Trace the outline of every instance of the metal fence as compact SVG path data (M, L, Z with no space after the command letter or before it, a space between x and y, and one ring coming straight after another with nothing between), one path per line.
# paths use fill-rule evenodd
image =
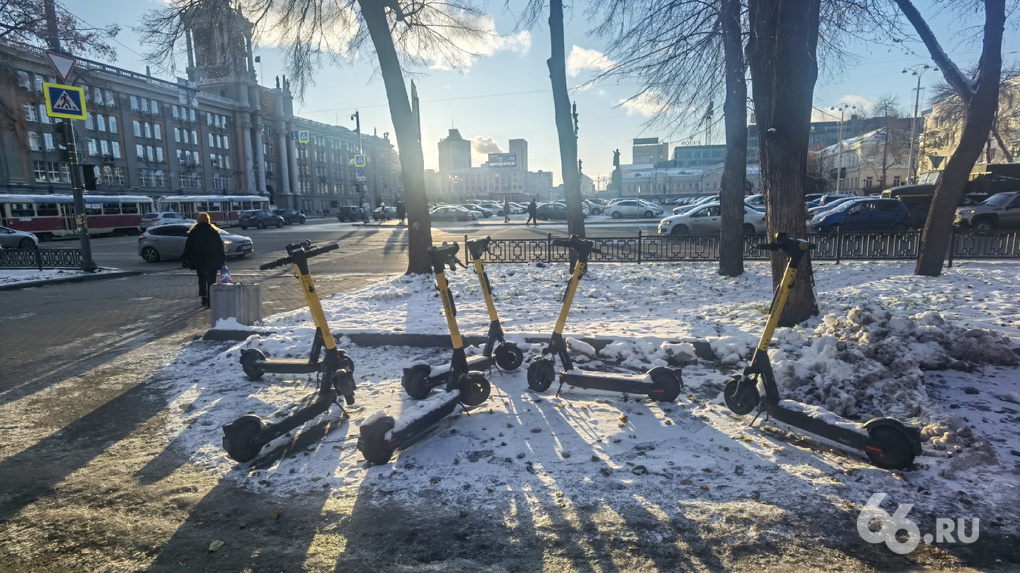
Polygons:
M592 253L590 262L614 262L631 263L654 262L717 261L719 256L719 236L670 236L646 235L639 231L636 237L604 237L590 238L600 252ZM811 255L814 260L913 260L917 257L921 233L917 231L898 232L871 232L811 235L808 240L816 246ZM954 232L947 258L951 265L954 259L1000 259L1020 258L1020 231L1007 231L980 235ZM569 260L569 249L553 246L551 234L544 238L520 239L493 239L488 253L481 258L485 263L496 263L564 262ZM756 247L766 241L766 235L744 235L743 240L744 260L767 260L771 254Z
M81 249L1 249L0 254L0 268L36 268L40 271L44 268L81 268L83 261Z

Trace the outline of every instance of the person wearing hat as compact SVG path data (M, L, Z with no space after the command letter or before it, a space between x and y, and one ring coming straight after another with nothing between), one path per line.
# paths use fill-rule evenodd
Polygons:
M197 215L196 222L189 231L182 257L182 266L195 270L198 278L199 292L203 306L208 307L210 303L209 298L209 286L216 282L217 273L225 262L225 255L223 242L218 228L212 225L208 213L202 212Z

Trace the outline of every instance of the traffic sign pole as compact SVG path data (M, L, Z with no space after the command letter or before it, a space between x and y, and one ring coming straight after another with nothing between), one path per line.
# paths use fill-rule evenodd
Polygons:
M82 270L86 272L95 272L98 268L93 259L87 225L83 192L82 177L77 159L77 151L72 123L68 120L62 120L59 128L63 131L65 140L64 144L67 149L69 157L69 163L74 201L76 223L78 227L82 254Z

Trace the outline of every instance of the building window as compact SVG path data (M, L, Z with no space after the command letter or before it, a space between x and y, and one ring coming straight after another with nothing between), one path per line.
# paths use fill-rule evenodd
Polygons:
M106 156L109 152L109 142L106 140L100 140L99 142L101 153Z
M115 159L121 159L121 150L119 142L113 141L111 145L112 154Z
M33 122L38 121L38 117L35 106L29 103L25 103L23 107L25 112L26 121L30 121Z
M161 147L157 147L155 148L156 156L156 160L161 163L164 162L163 152L163 148Z
M51 123L50 116L46 115L46 111L45 104L39 104L39 118L42 123L47 124Z
M47 182L47 177L46 162L40 161L34 161L35 182ZM14 205L11 205L12 215L17 215L14 211Z
M91 113L87 113L86 116L86 128L92 130L90 129L94 129L94 123L93 116Z
M41 92L44 90L42 85L44 81L43 77L38 74L34 76L35 84L35 92Z
M106 131L106 126L105 117L100 114L96 116L97 128L100 131Z
M42 149L40 143L39 134L35 132L29 132L28 135L29 146L30 150L35 151L41 151Z
M153 125L154 137L156 139L161 140L162 138L161 133L161 129L160 124L157 123Z
M27 72L19 70L17 73L19 80L19 85L23 88L27 90L31 90L31 80L29 75Z
M105 90L105 99L107 107L116 107L116 101L114 93L110 90Z
M137 143L136 148L136 152L137 156L140 161L145 161L145 150L143 145Z
M138 99L136 96L132 95L130 97L129 95L130 109L133 111L138 111L139 109L138 103Z
M141 124L137 120L133 120L133 132L136 138L137 137L141 137Z
M159 102L156 100L151 100L151 112L154 114L158 114L160 113Z
M98 155L98 150L97 141L94 139L88 139L88 145L89 155L94 156Z
M174 134L175 142L181 143L180 130L180 129L176 127L174 129Z
M111 116L108 120L108 125L110 134L111 133L117 133L117 122L116 118Z
M44 133L43 136L44 137L45 149L47 151L51 151L55 149L54 141L52 133Z
M144 122L144 136L147 138L153 138L151 126L148 122Z
M191 130L191 141L192 145L198 145L198 141L197 130Z
M148 100L144 98L141 98L140 105L141 103L141 111L144 113L148 113L149 109Z

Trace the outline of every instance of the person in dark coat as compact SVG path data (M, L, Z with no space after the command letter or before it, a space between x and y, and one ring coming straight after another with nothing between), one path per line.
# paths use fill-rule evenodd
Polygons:
M406 213L406 209L404 204L402 200L398 200L396 204L396 216L399 220L399 224L403 224L405 219Z
M527 209L529 216L528 220L526 222L526 227L530 222L534 221L535 226L537 226L537 204L535 199L533 198L528 205Z
M510 218L510 209L509 202L508 198L504 198L503 204L504 222L509 224Z
M218 228L211 224L208 213L198 213L196 223L189 231L182 257L182 263L184 267L195 270L198 278L199 292L203 306L209 307L209 285L216 283L216 274L225 263L224 245Z

